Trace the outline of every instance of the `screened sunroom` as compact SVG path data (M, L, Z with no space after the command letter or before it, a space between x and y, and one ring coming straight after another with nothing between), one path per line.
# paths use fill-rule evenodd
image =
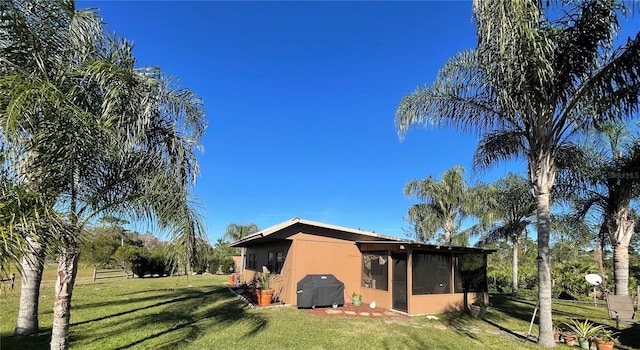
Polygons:
M376 301L380 305L389 305L392 309L414 315L420 314L462 310L477 298L488 302L487 285L487 257L493 250L464 247L439 246L410 242L403 243L395 242L358 242L358 246L362 254L361 291L364 300Z

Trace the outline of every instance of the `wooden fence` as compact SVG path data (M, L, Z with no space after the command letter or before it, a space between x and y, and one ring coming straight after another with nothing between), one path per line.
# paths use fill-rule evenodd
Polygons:
M1 277L0 282L5 283L5 282L9 284L10 291L14 289L15 279L16 277L14 272L11 276L7 276L6 278L2 278Z
M94 283L97 279L118 278L129 278L129 273L124 269L94 269L93 275L93 279ZM133 278L133 273L131 275Z

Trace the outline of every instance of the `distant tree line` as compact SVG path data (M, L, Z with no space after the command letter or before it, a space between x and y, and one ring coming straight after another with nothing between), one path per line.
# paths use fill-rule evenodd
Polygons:
M187 265L180 255L171 254L176 248L174 243L161 240L149 232L145 234L126 230L119 226L103 227L89 227L83 236L83 244L81 248L81 263L99 268L122 268L132 272L140 277L147 275L156 275L160 276L184 272ZM227 247L226 242L218 242L214 248L205 239L196 239L197 248L190 264L193 272L199 274L206 272L224 274L235 268L231 254L235 251Z

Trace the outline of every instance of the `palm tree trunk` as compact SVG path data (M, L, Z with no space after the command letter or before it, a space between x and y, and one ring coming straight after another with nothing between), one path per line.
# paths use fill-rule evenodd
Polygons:
M513 240L513 247L512 268L512 292L517 294L518 290L518 256L519 244L517 240Z
M597 265L600 276L604 278L605 274L604 259L603 245L604 238L604 234L606 234L606 228L604 224L601 227L600 232L597 234L596 239L594 246L594 259Z
M24 336L34 334L39 332L38 310L39 293L44 265L44 250L37 238L27 234L26 239L30 247L24 254L22 264L22 271L20 301L16 327L14 331L14 335L19 336Z
M619 244L613 246L614 269L615 291L615 295L629 295L628 287L629 283L629 260L628 245Z
M555 347L555 342L553 337L552 324L551 276L549 240L550 236L550 196L548 192L544 192L540 193L539 188L548 188L544 183L536 189L535 194L537 205L537 213L538 221L537 225L538 237L538 297L539 319L539 335L538 344L547 347Z
M634 232L635 220L629 216L629 206L624 206L614 212L608 222L608 227L613 249L615 292L616 295L629 295L628 287L629 285L629 256L628 251L631 238Z
M452 243L453 233L455 225L454 223L454 219L452 218L447 218L446 222L444 226L444 236L445 244L450 246Z
M69 348L69 330L72 293L77 273L79 253L78 248L73 246L61 248L55 288L55 296L53 314L53 323L51 341L50 346L51 350L65 350Z

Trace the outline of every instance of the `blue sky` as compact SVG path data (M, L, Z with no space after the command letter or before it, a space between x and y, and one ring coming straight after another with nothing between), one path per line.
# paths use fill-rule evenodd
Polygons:
M135 43L134 53L141 65L157 65L203 98L209 126L203 141L204 151L199 157L201 172L194 194L204 202L202 212L210 241L214 241L223 234L228 223L254 223L263 228L297 217L397 236L404 236L406 210L415 201L403 196L403 187L410 180L440 174L455 165L464 165L469 179L491 181L511 170L524 171L523 163L514 166L499 165L487 173L472 174L471 160L477 137L447 130L413 130L400 142L394 124L395 109L402 97L419 85L432 82L445 60L460 50L475 47L475 40L470 1L358 2L83 1L77 2L77 8L97 7L109 28Z

